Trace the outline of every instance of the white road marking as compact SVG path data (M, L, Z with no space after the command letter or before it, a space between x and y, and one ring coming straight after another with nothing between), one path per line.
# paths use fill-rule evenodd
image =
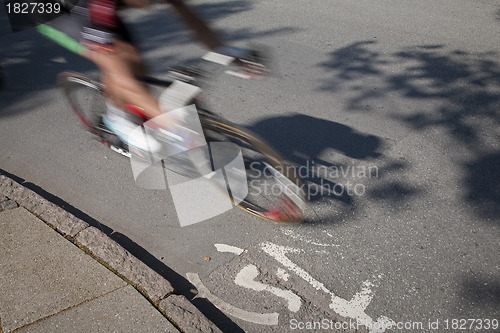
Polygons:
M215 306L222 311L227 314L243 320L258 324L267 325L277 325L278 323L279 314L277 312L264 314L253 312L249 312L229 304L225 302L210 292L204 284L196 273L186 273L187 278L197 289L199 293L199 297L205 298L211 302Z
M315 241L301 235L296 234L293 229L281 229L282 232L286 235L294 239L305 242L312 245L324 247L338 247L341 245L333 244L319 243Z
M374 284L368 280L364 282L361 292L358 293L349 301L337 296L325 287L324 284L316 280L306 271L294 263L287 257L287 253L294 253L301 252L300 250L288 247L277 245L269 242L261 243L261 249L279 262L288 269L303 279L310 284L316 289L324 292L330 296L332 301L330 308L337 313L345 317L355 319L361 324L366 326L371 333L380 333L385 331L388 326L395 324L392 320L384 316L379 317L375 322L365 311L374 296L371 288Z
M279 262L284 266L297 275L302 278L307 282L311 284L316 290L320 290L325 292L325 293L333 295L322 283L316 280L307 272L298 266L289 259L286 255L288 253L300 253L301 250L288 247L281 246L268 242L261 244L261 247L264 252L268 254Z
M280 278L285 281L288 281L289 275L286 271L280 268L278 268L277 271L276 275Z
M244 251L245 250L237 247L224 244L214 244L218 252L226 252L233 253L237 255L239 255L243 253Z
M280 289L254 280L259 276L259 269L254 265L250 264L245 267L239 272L234 280L235 284L246 288L258 291L267 291L281 298L285 299L288 303L288 309L292 312L296 312L300 309L301 305L301 299L295 294L292 291Z
M332 303L330 304L330 308L342 316L351 318L355 318L357 322L370 328L370 331L375 333L384 332L386 328L395 324L391 319L384 316L379 317L374 323L372 318L367 315L365 311L373 298L374 295L371 289L374 285L374 284L367 280L363 284L361 291L355 294L350 301L348 301L339 297L332 298Z
M334 236L325 230L324 233L328 236L332 238L334 237Z

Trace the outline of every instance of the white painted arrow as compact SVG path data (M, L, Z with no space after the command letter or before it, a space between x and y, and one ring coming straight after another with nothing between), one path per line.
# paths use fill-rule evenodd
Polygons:
M310 284L316 289L324 292L330 296L332 301L329 307L334 311L340 315L349 318L355 319L359 324L367 327L371 333L380 333L385 332L386 328L390 327L395 324L392 320L384 316L380 317L375 321L365 312L373 297L373 293L371 289L374 284L368 280L364 282L361 292L355 294L350 301L337 296L325 287L323 283L319 282L306 271L294 263L287 257L287 253L297 253L302 251L298 249L282 246L269 242L261 243L261 249L279 262L285 267L303 279Z

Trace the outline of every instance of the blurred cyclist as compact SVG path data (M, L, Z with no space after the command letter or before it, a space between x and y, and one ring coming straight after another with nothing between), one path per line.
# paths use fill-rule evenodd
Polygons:
M95 63L101 69L101 81L105 88L105 93L108 100L108 111L103 120L106 126L115 132L125 142L138 146L145 146L139 142L127 142L129 132L137 125L129 120L125 112L125 104L132 104L141 108L144 114L150 118L154 118L172 110L161 110L157 101L148 91L144 84L140 83L135 77L145 75L145 68L128 30L118 15L118 10L124 5L141 8L148 6L151 2L147 0L80 0L75 6L66 6L67 14L49 22L40 31L51 38L71 49L60 40L61 33L75 41L72 50ZM238 63L240 55L250 54L250 51L226 47L213 30L208 27L182 0L166 0L157 2L166 2L170 4L181 19L208 49L222 54L226 61ZM65 0L59 0L64 6ZM50 30L45 29L48 25Z

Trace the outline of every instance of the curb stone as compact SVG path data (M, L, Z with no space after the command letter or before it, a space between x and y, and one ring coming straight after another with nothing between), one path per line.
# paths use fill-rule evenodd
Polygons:
M95 256L117 271L120 275L134 284L156 304L165 297L173 293L174 290L170 283L161 276L135 257L97 228L93 227L89 227L80 232L75 239L76 243L89 251Z
M171 295L171 296L161 301L159 305L159 308L170 316L174 317L181 323L187 326L188 325L192 328L204 333L221 332L218 328L209 321L205 320L201 317L195 315L199 310L185 297L181 295ZM175 323L177 326L178 324L176 321Z
M10 200L9 198L4 195L0 194L0 212L1 212L5 210L13 209L18 207L18 204L14 201Z
M221 332L219 328L204 316L184 295L174 295L174 290L170 282L157 273L118 244L97 228L93 227L56 205L50 202L36 193L0 173L0 212L7 209L11 209L21 206L35 215L77 246L88 253L136 288L167 316L169 320L176 324L181 331L188 332L198 331L207 332Z

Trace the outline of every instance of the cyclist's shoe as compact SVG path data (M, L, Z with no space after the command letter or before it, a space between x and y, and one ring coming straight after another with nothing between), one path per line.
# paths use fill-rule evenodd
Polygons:
M135 122L128 118L127 114L114 106L107 103L108 111L102 118L104 125L117 135L120 139L128 145L139 149L146 152L158 152L161 148L161 144L150 135L145 133L137 122Z
M270 71L269 66L269 60L262 50L243 49L229 46L224 46L208 53L203 58L204 60L231 67L226 73L235 76L247 79L262 79L269 75Z

